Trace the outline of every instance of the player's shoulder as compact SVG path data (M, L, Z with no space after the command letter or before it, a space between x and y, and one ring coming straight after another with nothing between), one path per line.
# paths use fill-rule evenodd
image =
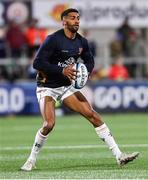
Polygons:
M77 38L81 40L82 42L82 44L86 45L88 42L88 40L82 35L78 33L77 34Z
M64 35L64 30L62 29L60 29L56 31L50 35L49 36L56 38L57 38Z
M63 30L61 29L59 30L58 30L52 33L47 35L47 39L50 40L48 39L52 40L55 40L61 36L62 36L63 32Z

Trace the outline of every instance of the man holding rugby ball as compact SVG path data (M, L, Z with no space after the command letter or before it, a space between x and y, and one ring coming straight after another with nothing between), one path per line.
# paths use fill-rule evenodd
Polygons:
M73 69L74 64L78 62L80 58L85 65L89 74L92 72L94 65L94 60L89 48L87 40L83 37L77 32L79 28L80 19L80 15L77 9L70 8L66 10L61 14L61 18L63 25L63 29L61 29L48 36L40 47L38 51L34 61L33 66L38 72L37 77L37 91L36 91L41 113L43 120L43 126L38 131L36 135L34 143L32 148L31 153L25 164L21 168L22 170L27 171L31 171L35 165L36 160L39 152L43 146L48 137L48 135L52 130L55 124L55 104L56 100L61 100L64 105L70 109L80 114L86 118L93 126L97 134L108 146L112 153L115 157L119 165L124 165L131 161L137 157L139 153L135 152L130 154L126 154L122 153L111 134L109 129L102 119L100 115L96 112L93 109L83 94L77 89L73 86L71 82L76 79L76 74L78 73L74 67Z

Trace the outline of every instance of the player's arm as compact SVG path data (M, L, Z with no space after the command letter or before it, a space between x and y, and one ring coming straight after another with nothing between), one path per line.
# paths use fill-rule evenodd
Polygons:
M41 71L47 74L53 73L55 74L59 73L62 74L63 68L57 65L51 64L50 65L50 60L53 54L54 52L55 54L56 45L56 41L54 37L55 36L47 36L47 37L43 43L40 47L38 51L34 61L33 63L33 67L37 70Z
M86 39L83 39L83 50L81 56L82 60L83 58L84 63L86 66L89 73L89 75L92 71L94 67L94 58L91 52L89 47L88 42Z

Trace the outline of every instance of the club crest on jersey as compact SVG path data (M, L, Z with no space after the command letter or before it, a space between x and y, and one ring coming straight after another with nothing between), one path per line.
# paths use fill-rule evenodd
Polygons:
M79 54L81 54L83 50L83 48L79 48Z

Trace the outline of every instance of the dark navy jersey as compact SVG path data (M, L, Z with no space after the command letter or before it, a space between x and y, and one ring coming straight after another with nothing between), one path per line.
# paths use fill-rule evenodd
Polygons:
M61 29L52 34L47 36L47 37L43 43L40 47L35 58L33 65L34 68L38 71L37 76L37 86L42 87L46 87L55 88L63 86L67 86L71 84L70 79L69 81L68 77L64 76L62 72L64 67L68 65L73 64L80 61L84 63L85 64L90 74L94 66L94 59L90 51L87 40L79 34L77 33L75 38L73 39L68 38L65 34L63 29Z

